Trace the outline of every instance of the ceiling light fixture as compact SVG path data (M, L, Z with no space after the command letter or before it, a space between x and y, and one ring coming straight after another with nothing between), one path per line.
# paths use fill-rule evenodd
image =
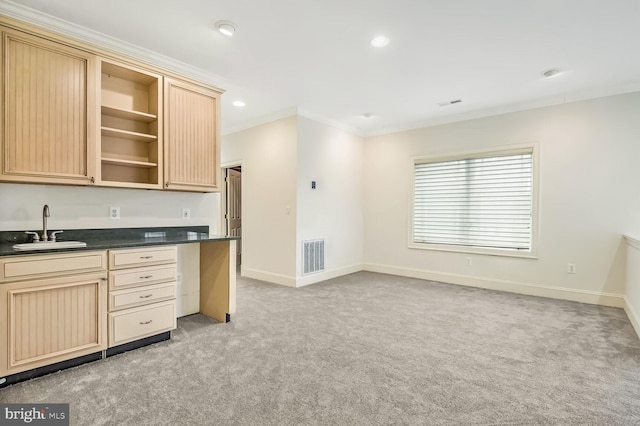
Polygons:
M543 72L542 75L545 77L549 78L557 75L561 73L561 71L557 69L550 69L548 70Z
M390 42L390 39L385 36L381 35L373 38L370 42L373 47L378 47L378 48L387 46Z
M240 100L237 100L232 102L232 105L236 107L241 108L246 106L246 103L244 101Z
M214 24L217 30L221 33L226 36L231 37L233 36L237 29L235 24L229 21L223 20L219 21L218 21Z
M371 113L363 113L361 116L362 118L369 119L373 118L373 114Z

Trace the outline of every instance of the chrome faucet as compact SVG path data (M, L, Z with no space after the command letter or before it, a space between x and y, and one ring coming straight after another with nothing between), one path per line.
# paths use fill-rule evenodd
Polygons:
M41 239L42 241L46 241L48 240L47 227L47 218L50 217L49 206L45 204L43 210L43 233Z

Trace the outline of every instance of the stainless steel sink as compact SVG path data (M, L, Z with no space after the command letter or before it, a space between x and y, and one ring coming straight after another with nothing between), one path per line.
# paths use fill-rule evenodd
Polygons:
M13 248L18 251L43 250L51 250L56 249L71 248L86 247L86 243L77 241L49 241L43 242L39 241L39 242L26 243L18 244L13 245Z

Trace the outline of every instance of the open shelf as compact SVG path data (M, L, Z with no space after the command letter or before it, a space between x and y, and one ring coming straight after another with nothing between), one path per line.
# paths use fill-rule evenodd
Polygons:
M157 167L157 163L144 162L140 161L127 160L112 158L107 158L103 157L100 161L105 164L136 167L143 168L148 168Z
M157 136L153 135L135 132L113 128L106 127L102 126L102 136L108 136L118 138L126 139L135 141L148 142L157 141Z
M99 161L101 165L100 181L123 187L162 188L162 76L127 64L115 62L101 58L100 123L101 144Z
M103 105L102 104L101 110L102 114L109 116L123 119L148 123L152 122L157 120L157 115L133 110L124 109Z

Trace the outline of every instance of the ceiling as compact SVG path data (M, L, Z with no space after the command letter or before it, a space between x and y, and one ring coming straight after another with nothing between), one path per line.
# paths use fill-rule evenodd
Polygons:
M297 111L301 114L365 135L371 135L558 103L640 90L640 0L268 0L13 0L0 0L0 10L24 6L175 59L202 70L227 91L223 97L222 120L224 134ZM226 19L238 25L234 37L228 38L215 31L213 22ZM370 40L381 33L390 38L390 44L382 49L370 46ZM544 78L541 73L554 67L564 72L552 78ZM241 98L247 105L237 109L230 102ZM442 107L437 104L457 99L463 102ZM362 118L363 112L372 114L371 118Z

